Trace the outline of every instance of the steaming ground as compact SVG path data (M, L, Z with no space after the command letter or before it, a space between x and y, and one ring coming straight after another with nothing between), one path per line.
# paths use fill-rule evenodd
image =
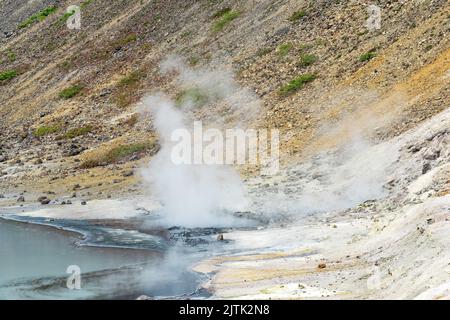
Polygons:
M358 147L351 153L328 152L317 155L311 161L284 171L278 177L254 179L250 182L252 194L284 204L281 209L275 205L268 208L265 200L256 205L265 214L281 211L289 218L289 222L278 222L276 227L255 231L241 231L225 234L225 238L233 241L233 249L241 253L213 258L196 266L196 271L215 274L206 286L218 298L245 299L294 299L317 298L347 299L354 298L401 299L450 299L450 244L448 236L450 229L450 198L449 191L450 163L450 108L415 129L397 138L372 146Z
M8 207L9 211L23 216L75 219L117 219L126 225L132 218L142 221L138 228L160 228L190 238L183 244L192 245L213 258L199 262L205 255L179 253L168 254L163 263L166 267L165 279L179 279L178 273L195 264L194 270L211 279L201 285L216 298L250 299L357 298L450 298L450 245L448 234L450 223L449 188L450 166L450 108L413 129L395 138L378 142L370 137L380 123L388 123L390 119L364 115L346 119L333 127L323 130L317 141L318 148L311 147L310 156L295 164L289 164L273 177L260 175L242 180L234 167L203 165L174 165L172 160L174 143L170 140L175 129L191 129L193 121L202 120L208 126L223 128L232 124L239 128L240 120L222 119L219 110L224 107L232 118L243 119L243 113L257 116L253 109L258 103L246 90L236 86L230 74L219 70L201 69L193 72L174 57L161 65L162 72L176 72L181 87L194 84L208 102L203 106L196 105L199 99L177 99L161 92L147 95L138 106L143 115L152 118L153 129L159 134L161 148L148 164L140 169L145 193L139 197L132 196L122 199L92 201L86 206L74 204L70 210L56 206L36 210ZM143 282L159 284L151 271L140 278ZM198 240L188 237L199 230L205 233ZM222 232L226 241L218 242L214 239ZM357 123L347 135L347 126L353 121ZM202 112L202 108L211 108L216 115ZM216 246L200 247L205 243L216 242Z
M248 179L245 184L252 207L247 216L273 221L268 226L251 231L234 231L223 234L226 242L217 244L222 248L208 252L214 257L196 264L193 269L211 278L202 285L213 294L213 298L252 299L266 298L281 299L331 298L335 299L366 298L450 299L450 245L448 234L450 227L449 165L450 151L450 108L418 127L396 138L374 145L359 140L342 148L320 153L304 163L282 171L277 176ZM21 214L53 218L102 218L131 219L160 211L160 203L146 198L131 198L127 200L104 200L90 203L86 206L73 206L71 212L61 207L27 211ZM171 272L181 270L174 259L168 257ZM213 233L209 237L212 242L217 235ZM174 273L168 272L168 279L173 278Z
M251 205L245 216L273 222L256 230L223 230L225 242L216 242L220 249L208 248L211 257L199 263L193 258L194 269L211 279L202 285L216 298L249 299L269 298L284 299L331 298L336 299L365 298L391 298L450 299L450 245L448 234L450 227L449 166L450 150L450 108L416 128L396 138L372 145L365 139L360 139L334 150L319 153L303 163L281 171L279 175L249 179L243 182ZM49 208L22 213L28 215L51 217L107 218L112 216L104 208L114 208L116 219L130 219L152 215L161 210L160 202L145 197L139 198L133 197L126 200L106 200L90 203L86 206L75 206L71 212L62 208ZM168 258L172 271L177 269L177 264ZM207 238L214 242L217 235L213 232Z
M282 171L278 176L269 178L259 178L249 181L253 189L251 193L255 195L256 211L261 213L272 214L276 212L292 217L303 216L328 211L341 210L353 207L369 199L377 199L386 195L387 191L384 185L390 173L392 164L398 159L398 151L395 145L389 143L372 146L363 140L358 139L342 148L319 153L306 162Z
M362 116L365 120L354 127L349 134L342 134L351 121L347 119L323 131L317 140L322 149L311 147L310 156L295 164L290 164L273 176L258 176L242 180L233 167L202 165L173 165L171 152L174 146L171 137L174 130L182 128L190 130L193 120L204 120L207 125L223 128L224 123L219 115L206 117L191 98L180 102L165 93L155 93L144 98L139 107L143 115L151 117L153 126L160 136L161 149L140 172L144 180L145 195L121 199L92 201L86 206L73 204L70 211L58 206L36 210L24 210L17 206L15 213L26 216L75 219L118 219L125 223L131 219L139 219L143 228L156 227L175 230L173 226L183 227L177 234L191 234L195 230L207 230L202 239L193 241L190 245L215 242L218 233L224 233L225 242L217 242L217 246L202 247L212 257L198 263L205 256L180 253L169 254L162 264L167 264L165 279L179 279L176 274L195 264L194 270L210 278L202 286L217 298L247 299L362 298L450 298L450 245L448 234L450 227L449 185L450 169L450 108L396 138L375 143L371 136L377 126L391 120ZM235 85L230 74L215 70L202 70L194 72L173 57L161 66L162 72L177 72L181 86L194 83L209 101L207 106L218 110L224 106L239 119L243 109L236 109L233 101L253 101L246 91ZM158 284L154 275L145 273L141 281ZM255 105L243 103L249 113ZM224 82L223 88L209 84ZM256 220L258 228L238 229L255 225ZM212 227L224 227L228 229L207 229ZM187 262L179 266L180 259Z
M239 211L246 203L243 187L238 174L232 167L219 166L202 164L194 165L175 164L172 157L175 143L171 142L172 133L176 130L187 128L182 111L176 109L173 101L160 95L146 97L142 103L148 109L154 108L154 125L160 136L161 149L151 161L148 167L142 170L142 174L150 190L162 204L163 217L169 226L206 227L226 224L230 225L233 219L228 216L220 216L219 212L232 212Z
M202 228L210 233L203 236L221 250L205 249L215 260L201 264L204 271L215 270L208 288L218 297L306 298L311 297L361 298L448 297L448 210L449 178L448 155L448 112L436 115L448 108L449 92L448 1L377 1L382 10L382 30L365 30L367 16L366 3L349 1L312 1L307 5L301 1L85 1L81 30L68 30L61 21L69 1L0 1L1 70L16 77L0 81L0 213L56 219L99 219L95 223L110 223L135 230L148 227L143 220L161 217L159 227L187 235L199 230L169 228L175 224L188 226L239 225L245 219L232 217L254 218L263 225L258 231L227 230L224 241L216 241L217 234L226 230ZM189 128L195 120L203 120L206 127L252 126L278 129L286 136L280 147L285 162L279 176L257 177L255 171L242 169L243 182L232 168L169 167L166 152L157 153L156 131L149 121L139 121L134 104L150 91L153 101L143 107L152 118L161 114L160 137L174 120ZM317 78L289 96L279 95L280 89L298 76L313 73ZM17 25L50 4L58 7L55 13L22 29ZM238 16L216 33L216 15L228 7ZM148 141L148 149L115 159L105 158L113 148L140 149ZM76 87L83 89L70 99L61 99L62 90ZM176 52L185 55L189 64L174 56L157 66L163 57ZM305 15L294 22L291 15L304 10ZM303 65L303 57L312 57L315 62ZM158 100L168 101L169 107L158 104ZM37 201L44 195L48 204ZM40 137L38 129L49 132ZM336 126L345 113L348 117Z
M150 115L154 129L158 132L161 149L152 159L147 167L141 170L147 188L160 202L164 223L169 226L197 227L230 226L240 223L229 213L246 210L249 204L238 172L231 166L205 164L203 151L200 156L201 162L195 163L196 154L188 155L188 164L177 163L175 158L185 151L176 152L180 136L175 137L177 132L183 130L188 133L192 133L194 121L203 120L202 125L209 126L217 130L224 130L232 124L220 114L220 108L226 108L228 115L240 120L233 125L237 126L243 121L249 121L257 116L259 101L250 90L241 87L234 81L232 73L217 69L202 68L194 70L186 66L180 57L170 57L161 63L160 69L162 74L175 73L180 87L188 90L184 96L173 99L163 93L157 93L146 96L139 105L139 109L143 115ZM189 137L188 147L195 152L195 140ZM202 109L206 109L209 115L206 119L201 115Z

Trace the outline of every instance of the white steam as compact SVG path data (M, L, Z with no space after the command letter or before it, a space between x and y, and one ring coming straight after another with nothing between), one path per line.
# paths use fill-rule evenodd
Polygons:
M177 86L183 90L198 89L208 100L204 107L199 110L193 110L194 105L193 101L186 100L179 106L182 110L196 112L205 115L210 125L233 125L237 127L241 125L247 125L258 117L261 105L259 98L250 89L242 87L235 81L232 70L224 69L215 69L206 67L195 69L189 68L180 57L175 56L171 56L162 62L160 67L161 73L165 74L173 72L177 73ZM188 119L192 121L196 119Z
M169 225L192 227L221 226L236 223L229 213L245 210L248 205L245 192L239 176L232 167L223 165L181 164L175 164L171 159L174 143L171 139L171 135L175 130L184 129L191 131L195 119L192 101L186 100L180 105L162 93L147 96L142 100L140 108L141 112L148 113L153 117L153 125L159 136L161 148L142 173L151 190L159 199L163 208L164 221ZM239 113L246 113L248 118L256 114L255 108L257 99L253 100L249 91L239 89L230 74L222 71L208 70L190 70L179 59L171 58L161 65L161 72L177 71L179 84L183 88L190 88L194 86L207 96L209 103L207 107L212 109L219 104L227 105L231 114L239 108ZM209 124L213 123L215 127L223 120L220 116L209 117Z
M352 141L347 142L343 147L318 153L310 159L285 171L274 181L276 185L267 189L270 191L259 190L255 192L254 201L258 211L270 217L281 214L295 217L324 212L337 211L351 208L368 200L377 199L385 196L387 192L384 186L389 181L392 165L398 158L398 149L396 145L388 142L376 145L372 145L363 138L354 137ZM256 184L262 185L258 178Z
M192 130L194 120L202 120L204 126L222 129L248 124L258 117L260 108L260 101L250 90L241 88L234 80L231 72L204 68L194 70L187 67L180 58L172 57L161 64L161 72L177 74L175 86L184 90L195 89L207 98L200 107L192 98L176 101L161 93L145 97L142 102L141 111L152 114L153 124L160 137L161 149L143 172L143 176L149 184L151 192L157 196L163 207L163 213L167 224L191 227L215 226L236 223L226 213L241 211L250 211L273 218L279 215L295 216L350 208L367 200L383 197L386 193L385 185L390 174L389 169L398 157L398 146L388 142L374 145L366 138L365 131L373 132L381 124L386 122L385 116L380 116L361 110L357 114L359 122L351 118L344 119L339 125L322 129L325 143L318 139L320 152L315 151L310 159L281 172L276 177L257 177L249 181L251 195L247 195L239 176L230 166L196 165L186 165L174 164L171 158L171 154L174 144L170 139L173 132L178 129Z
M340 210L353 207L367 200L377 199L385 195L384 185L389 175L388 167L397 159L398 154L393 146L388 144L371 146L367 141L361 138L355 138L343 148L332 155L324 158L318 157L309 170L312 173L311 180L306 181L303 187L303 191L299 199L302 211L308 213L322 211Z

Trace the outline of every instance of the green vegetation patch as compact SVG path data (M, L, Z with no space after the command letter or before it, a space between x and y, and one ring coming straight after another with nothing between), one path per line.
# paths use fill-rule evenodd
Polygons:
M126 36L125 37L118 40L114 42L114 46L117 47L121 47L125 46L130 43L137 41L138 38L136 34L130 34Z
M12 62L14 62L16 59L16 55L10 48L7 52L7 56L9 61Z
M82 2L80 6L81 8L82 9L87 6L93 2L93 0L86 0Z
M294 46L290 43L284 43L286 44L281 44L277 49L277 53L282 57L286 56L291 50L293 47Z
M46 8L31 16L27 19L20 23L19 26L20 29L25 28L36 22L45 20L46 18L47 17L55 12L56 12L57 8L55 6L51 6Z
M226 14L232 11L232 9L228 7L226 8L224 8L217 11L213 16L214 19L220 18Z
M59 94L59 97L65 99L69 99L77 95L83 88L81 85L74 85L72 86L62 90Z
M294 22L299 21L299 20L307 15L306 11L302 10L298 11L297 11L293 13L289 19L289 21Z
M139 81L142 77L143 76L141 72L137 71L133 71L131 72L119 80L118 85L118 86L123 87L131 86L139 82Z
M302 54L300 58L299 66L307 66L311 65L317 61L318 60L317 56L316 56L312 54Z
M239 16L239 12L232 10L231 10L224 13L220 16L219 20L216 21L213 26L213 30L214 32L218 32L222 30L226 25L235 19Z
M60 25L61 25L67 22L68 19L75 14L75 10L73 10L69 12L65 12L60 18L59 21ZM82 9L84 8L93 2L93 0L87 0L82 2L81 1L80 8Z
M138 71L133 71L128 74L119 80L117 84L117 87L114 94L114 99L116 104L120 107L126 107L131 104L134 100L136 91L138 90L141 79L144 78L144 73L140 70L136 70Z
M376 53L372 50L364 54L359 57L359 61L362 62L368 61L372 59L376 56Z
M64 138L69 139L70 139L90 133L93 129L91 126L84 126L86 127L75 128L68 131L64 134Z
M41 137L58 132L60 129L60 127L56 125L44 125L34 130L33 134L37 137Z
M295 78L285 85L280 88L280 94L285 96L290 94L302 88L307 83L312 81L316 79L316 75L312 74L304 74Z
M65 12L60 18L59 21L60 25L61 25L67 22L68 19L75 14L75 10L73 10L69 12Z
M6 81L11 79L17 76L17 71L15 70L6 70L8 71L0 72L0 81Z
M183 105L183 104L191 102L192 103L196 106L201 106L206 104L209 100L209 99L208 95L198 88L190 88L192 89L185 90L178 95L176 99L176 105L179 106Z
M139 142L141 143L137 143L125 145L121 145L111 149L106 155L106 159L107 159L109 163L116 162L129 156L133 155L137 153L143 152L153 147L153 144L149 142Z
M103 153L97 154L89 158L82 162L81 167L84 168L90 168L98 166L102 166L118 162L125 159L135 155L144 153L155 148L156 147L155 143L149 142L136 142L138 143L124 144L120 145L112 148Z

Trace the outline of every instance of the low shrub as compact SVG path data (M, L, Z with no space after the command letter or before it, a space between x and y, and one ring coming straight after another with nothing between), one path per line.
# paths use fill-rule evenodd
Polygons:
M6 70L8 71L0 72L0 81L6 81L11 79L17 76L17 71L15 70Z
M46 8L31 16L30 17L19 24L19 29L25 28L36 22L45 20L46 18L47 17L55 12L56 12L57 8L55 6L51 6Z
M308 14L303 10L299 10L301 11L297 11L293 13L289 19L290 21L294 22L298 21L302 18L306 16Z
M114 46L117 47L121 47L125 46L130 43L133 42L137 41L138 38L136 34L130 34L126 36L125 37L118 40L114 42Z
M196 106L201 106L205 104L209 101L209 99L208 95L198 88L191 88L180 93L176 98L176 105L179 106L184 105L182 104L187 103L191 102Z
M293 46L291 43L286 43L284 44L280 44L282 45L278 46L277 51L280 56L283 57L287 55L289 53Z
M217 11L213 16L214 20L215 19L219 18L232 11L232 9L228 7L226 8L224 8Z
M239 16L239 12L231 10L229 10L221 15L219 19L219 20L216 21L213 26L213 30L214 32L218 32L222 30L226 25L235 19Z
M285 85L280 88L280 94L284 96L292 93L302 88L307 83L312 81L316 79L316 75L312 74L304 74L295 78Z
M90 126L84 126L86 127L75 128L68 131L64 134L64 138L68 139L72 139L76 137L84 135L92 131L93 128Z
M33 135L37 137L41 137L45 136L58 132L60 129L60 127L56 125L43 125L34 130Z
M128 144L122 144L111 148L103 152L96 153L85 159L81 164L81 168L90 168L99 166L103 166L121 161L134 155L142 154L148 151L157 149L157 144L150 142L139 142Z
M62 90L59 94L59 97L65 99L69 99L77 95L83 88L81 85L76 85L72 86Z
M311 65L315 62L317 61L317 57L315 55L311 54L302 54L300 58L299 66L307 66Z
M370 51L366 53L365 53L359 57L359 61L362 62L368 61L372 59L376 56L376 53L374 51Z

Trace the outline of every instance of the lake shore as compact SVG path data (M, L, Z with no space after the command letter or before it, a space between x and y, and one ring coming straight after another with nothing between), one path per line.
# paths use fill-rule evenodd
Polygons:
M188 265L179 264L186 270L180 270L178 274L167 270L167 256L171 254L165 250L156 250L123 247L109 243L105 245L76 245L86 237L86 233L70 230L55 225L0 218L0 252L3 258L0 264L3 275L0 279L0 298L5 299L135 299L144 294L151 297L174 297L195 294L199 279L195 274L189 271ZM66 286L66 282L70 274L66 273L68 267L74 265L79 267L81 272L82 286L81 290L69 290ZM167 282L155 278L160 267L164 270L158 274Z

